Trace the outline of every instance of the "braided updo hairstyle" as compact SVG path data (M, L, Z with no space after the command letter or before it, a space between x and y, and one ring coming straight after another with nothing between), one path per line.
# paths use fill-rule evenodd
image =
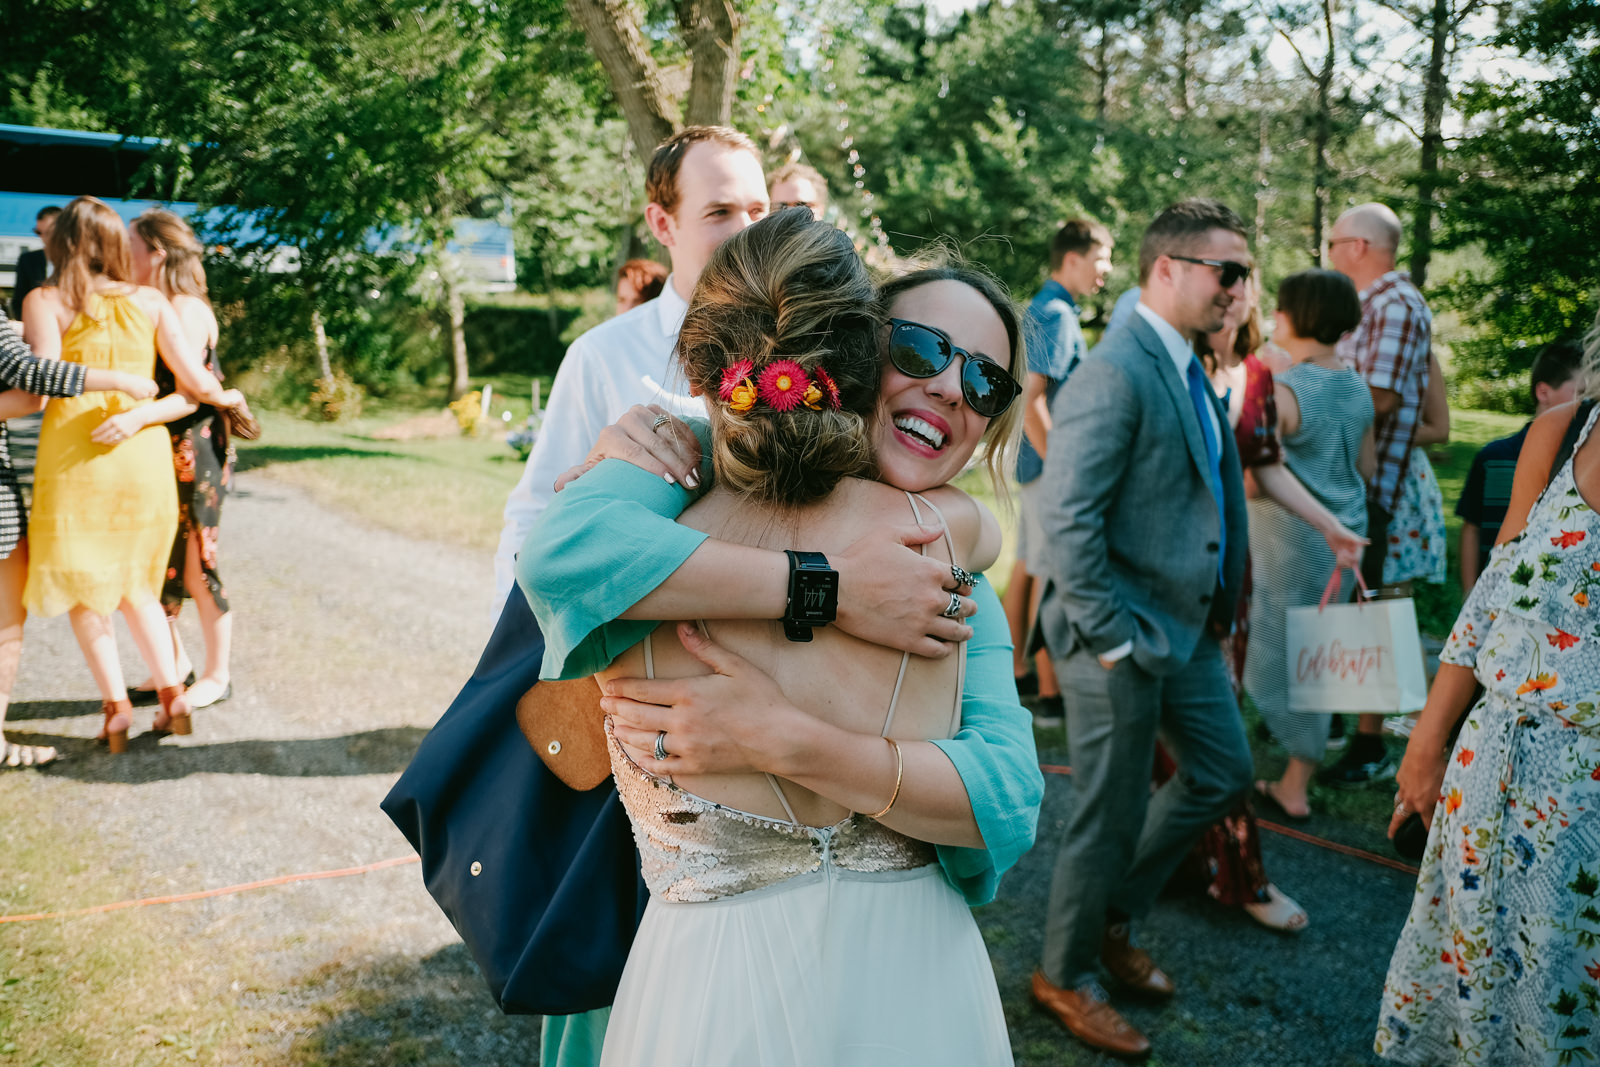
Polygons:
M698 281L679 336L677 353L688 379L704 394L710 411L713 461L718 485L763 502L802 505L823 499L846 476L871 476L873 455L869 424L875 408L880 369L879 335L881 322L875 287L848 237L833 226L814 220L808 211L791 209L773 214L725 241L714 253ZM762 401L742 411L720 396L725 371L746 359L753 362L752 380L775 361L790 360L815 381L820 368L838 387L838 407L824 399L816 408L802 404L783 412Z

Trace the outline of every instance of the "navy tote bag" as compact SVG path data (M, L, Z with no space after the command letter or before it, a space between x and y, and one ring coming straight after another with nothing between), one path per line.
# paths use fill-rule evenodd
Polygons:
M610 780L584 793L568 788L545 767L519 729L516 704L538 678L545 643L525 598L514 589L472 676L422 744L381 806L418 852L426 888L455 927L483 973L497 1004L509 1014L573 1014L610 1005L648 896L625 811Z

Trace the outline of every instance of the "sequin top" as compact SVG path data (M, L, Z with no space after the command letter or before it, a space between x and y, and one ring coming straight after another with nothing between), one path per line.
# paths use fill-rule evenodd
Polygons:
M669 902L709 902L778 885L790 879L827 869L866 875L921 868L939 862L934 845L900 834L863 814L855 813L828 827L811 827L796 820L777 777L766 776L789 817L783 820L746 812L698 796L635 764L614 736L609 719L606 728L614 778L641 856L643 877L652 895ZM965 647L958 650L958 671L948 737L958 729ZM900 672L881 735L888 736L909 656L902 654ZM643 642L647 677L655 677L650 637ZM915 514L918 499L909 497Z

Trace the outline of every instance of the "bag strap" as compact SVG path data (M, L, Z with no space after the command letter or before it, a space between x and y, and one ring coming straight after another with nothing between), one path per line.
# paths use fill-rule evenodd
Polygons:
M1335 592L1340 586L1342 568L1336 567L1325 589L1318 606L1318 612L1325 610ZM1359 567L1352 566L1351 569L1356 579L1356 583L1362 594L1361 598L1356 602L1358 607L1372 595L1366 586Z
M1547 478L1547 485L1553 481L1562 468L1571 457L1577 441L1588 421L1589 416L1596 402L1595 398L1586 398L1579 403L1569 424Z

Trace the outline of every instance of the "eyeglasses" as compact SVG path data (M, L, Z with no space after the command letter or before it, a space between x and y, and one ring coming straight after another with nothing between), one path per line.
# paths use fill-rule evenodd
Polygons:
M943 372L957 355L964 357L961 372L961 390L966 402L978 415L992 419L1002 414L1021 392L1021 385L994 359L956 347L947 334L933 327L901 319L890 319L889 359L893 366L908 377L922 379L934 377Z
M1326 242L1326 247L1330 250L1338 244L1359 241L1364 241L1367 239L1360 237L1340 237L1336 238L1329 238Z
M1220 286L1225 289L1230 288L1249 275L1253 268L1249 265L1230 260L1208 259L1169 254L1169 258L1190 263L1209 266L1218 269Z

